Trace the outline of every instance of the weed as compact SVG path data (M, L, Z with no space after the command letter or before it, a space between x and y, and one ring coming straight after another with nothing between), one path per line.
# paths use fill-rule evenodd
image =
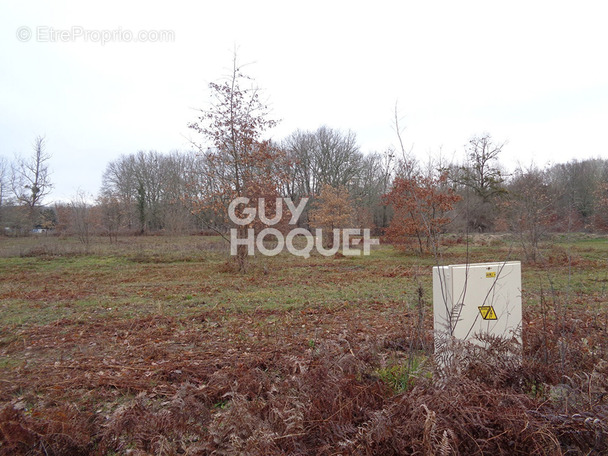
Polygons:
M416 373L411 371L408 365L402 364L397 364L378 369L374 372L382 381L390 386L395 393L399 393L408 389L409 389L412 377Z

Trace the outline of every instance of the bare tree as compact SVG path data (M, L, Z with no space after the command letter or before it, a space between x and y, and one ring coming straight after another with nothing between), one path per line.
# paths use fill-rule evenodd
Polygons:
M363 157L357 144L356 136L351 130L345 133L323 126L317 130L315 136L316 140L315 157L317 164L318 179L322 185L328 184L334 187L345 186L349 186L358 175L360 171ZM320 192L320 188L315 189Z
M365 190L361 187L372 184L367 180L375 170L375 158L367 160L360 151L355 135L352 131L343 132L326 126L322 126L315 131L305 131L297 130L284 140L282 146L286 153L287 176L285 194L295 200L302 197L311 197L313 204L315 198L319 196L324 186L336 187L345 187L354 195L360 196ZM359 215L363 224L370 225L374 210L367 207L360 207ZM298 223L305 226L309 223L309 209L314 205L310 204L305 209ZM361 203L364 198L357 198L357 204Z
M0 156L0 207L5 200L7 194L9 171L9 164L7 160L4 156Z
M293 177L296 181L297 190L300 194L308 196L318 195L325 184L333 187L346 186L348 187L359 178L363 164L363 155L360 151L356 139L356 135L350 131L345 133L326 126L322 126L314 132L304 132L299 130L291 134L284 142L284 147L295 166Z
M596 204L597 190L601 183L606 181L608 173L608 161L600 159L592 159L579 161L575 159L567 163L555 165L548 169L548 178L552 187L558 196L556 203L560 213L559 228L564 229L581 229L592 223L594 219L594 212Z
M100 222L101 226L108 235L110 243L117 240L118 234L125 218L123 210L124 207L118 199L114 196L101 195L96 201L100 211Z
M466 148L467 160L465 165L451 167L451 180L463 187L465 197L463 202L466 208L466 219L468 226L479 231L486 231L492 228L496 214L498 197L506 194L505 179L498 160L499 155L506 143L495 143L489 134L485 134L471 138Z
M4 223L4 207L6 203L7 196L9 183L9 164L5 157L0 156L0 228L4 231L3 221Z
M165 157L162 169L162 204L160 214L163 226L168 231L174 233L181 233L187 231L192 225L191 205L189 201L188 188L189 184L188 175L195 165L196 158L194 153L181 153L173 152Z
M283 142L283 146L293 166L290 170L288 182L289 186L287 193L290 197L313 195L317 189L316 187L317 173L317 165L315 161L314 151L315 147L315 138L313 132L297 130L287 137Z
M364 156L357 178L352 180L349 190L351 196L356 207L357 224L366 228L376 228L380 230L378 234L388 226L388 205L385 204L382 197L390 190L395 166L394 153L393 149L389 149L382 154L378 153L372 153Z
M539 243L554 222L556 215L554 208L555 200L550 187L547 182L547 174L533 165L526 169L520 168L516 170L509 188L510 192L509 199L503 203L503 212L512 231L519 235L520 241L528 261L534 262L538 260L539 248Z
M412 154L412 149L406 150L403 140L403 134L405 130L405 127L401 126L401 120L398 107L398 103L395 103L393 127L399 142L399 150L401 153L401 157L397 162L395 166L396 173L400 178L407 179L413 178L416 173L420 171L417 161Z
M12 191L17 201L23 205L28 207L32 213L36 207L40 205L44 197L48 195L53 187L50 178L50 174L48 163L51 157L45 150L45 137L39 136L34 140L33 147L33 152L29 159L22 158L18 158L16 164L12 169L12 177L11 181Z
M79 190L76 196L72 198L69 204L71 228L88 251L90 245L93 223L91 211L91 206L87 200L87 195L81 190Z
M121 223L126 229L131 230L135 225L136 216L135 210L137 191L137 185L135 169L135 155L124 156L124 155L114 161L108 163L102 177L101 197L108 201L112 201L112 213L119 209L120 215ZM117 208L113 204L117 204L121 207ZM112 218L115 218L113 214Z
M471 188L482 200L484 203L488 202L494 197L505 193L505 189L503 185L505 179L498 163L498 157L505 143L500 144L494 143L490 135L487 133L481 136L475 136L469 142L467 148L467 165L461 168L461 174L459 177L459 183Z

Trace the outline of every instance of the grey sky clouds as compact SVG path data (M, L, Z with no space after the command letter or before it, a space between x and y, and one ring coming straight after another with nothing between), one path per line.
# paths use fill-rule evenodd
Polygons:
M391 124L396 100L403 118L405 142L420 159L440 151L447 159L462 159L463 146L472 135L488 132L498 141L508 140L502 161L509 167L534 161L539 165L589 157L608 157L605 135L608 112L607 5L601 1L509 1L350 2L328 0L303 2L236 1L216 2L76 2L60 1L2 2L0 10L0 155L28 154L35 135L46 134L56 188L50 200L70 197L79 189L96 194L105 165L122 154L151 149L165 152L189 148L187 123L195 119L197 110L208 103L208 83L227 75L235 44L241 63L253 62L247 68L270 102L275 118L283 120L271 134L277 140L297 129L315 129L322 124L356 132L363 152L382 151L397 142ZM133 42L141 31L151 34L169 30L174 38L164 42L153 35L143 42ZM48 29L67 32L65 39L49 40ZM103 44L97 38L104 32L114 32L114 39ZM25 41L20 28L27 27L33 35Z

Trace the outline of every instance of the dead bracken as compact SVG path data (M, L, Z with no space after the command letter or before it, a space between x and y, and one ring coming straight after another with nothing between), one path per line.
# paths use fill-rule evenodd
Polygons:
M492 340L488 351L464 344L457 353L466 369L438 371L432 360L433 336L428 288L430 273L417 272L419 268L385 260L354 264L352 259L314 258L310 269L288 257L272 260L267 273L216 272L221 275L193 282L212 304L203 304L193 289L185 290L187 267L219 269L220 258L211 265L194 260L148 264L125 261L122 273L94 267L82 272L97 293L122 299L121 292L130 293L131 304L115 300L113 310L84 307L73 309L91 294L85 280L78 280L67 293L69 280L51 268L38 270L37 284L27 284L28 275L16 270L2 289L3 299L15 299L15 284L21 284L34 311L42 311L51 301L68 307L65 317L27 323L4 323L0 328L0 353L3 365L0 383L0 455L218 454L340 454L381 455L422 454L494 455L605 454L608 450L608 341L603 294L573 295L568 305L557 306L551 301L565 296L527 291L526 300L540 300L524 307L523 364L514 363L512 341ZM304 282L314 275L316 288L356 286L358 280L386 280L410 292L402 301L386 298L337 301L291 305L272 306L215 304L212 297L222 292L214 283L226 274L240 292L267 286L284 289L290 279ZM147 314L138 313L137 300L156 303L159 295L165 296L166 304L155 306ZM171 296L180 296L180 307L170 307ZM147 286L153 276L159 283L151 289ZM117 290L116 278L119 274L122 288Z

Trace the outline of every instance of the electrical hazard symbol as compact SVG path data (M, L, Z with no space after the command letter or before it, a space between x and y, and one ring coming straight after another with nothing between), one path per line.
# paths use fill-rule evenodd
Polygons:
M494 309L493 306L479 306L478 308L483 319L486 320L497 320L497 317Z

